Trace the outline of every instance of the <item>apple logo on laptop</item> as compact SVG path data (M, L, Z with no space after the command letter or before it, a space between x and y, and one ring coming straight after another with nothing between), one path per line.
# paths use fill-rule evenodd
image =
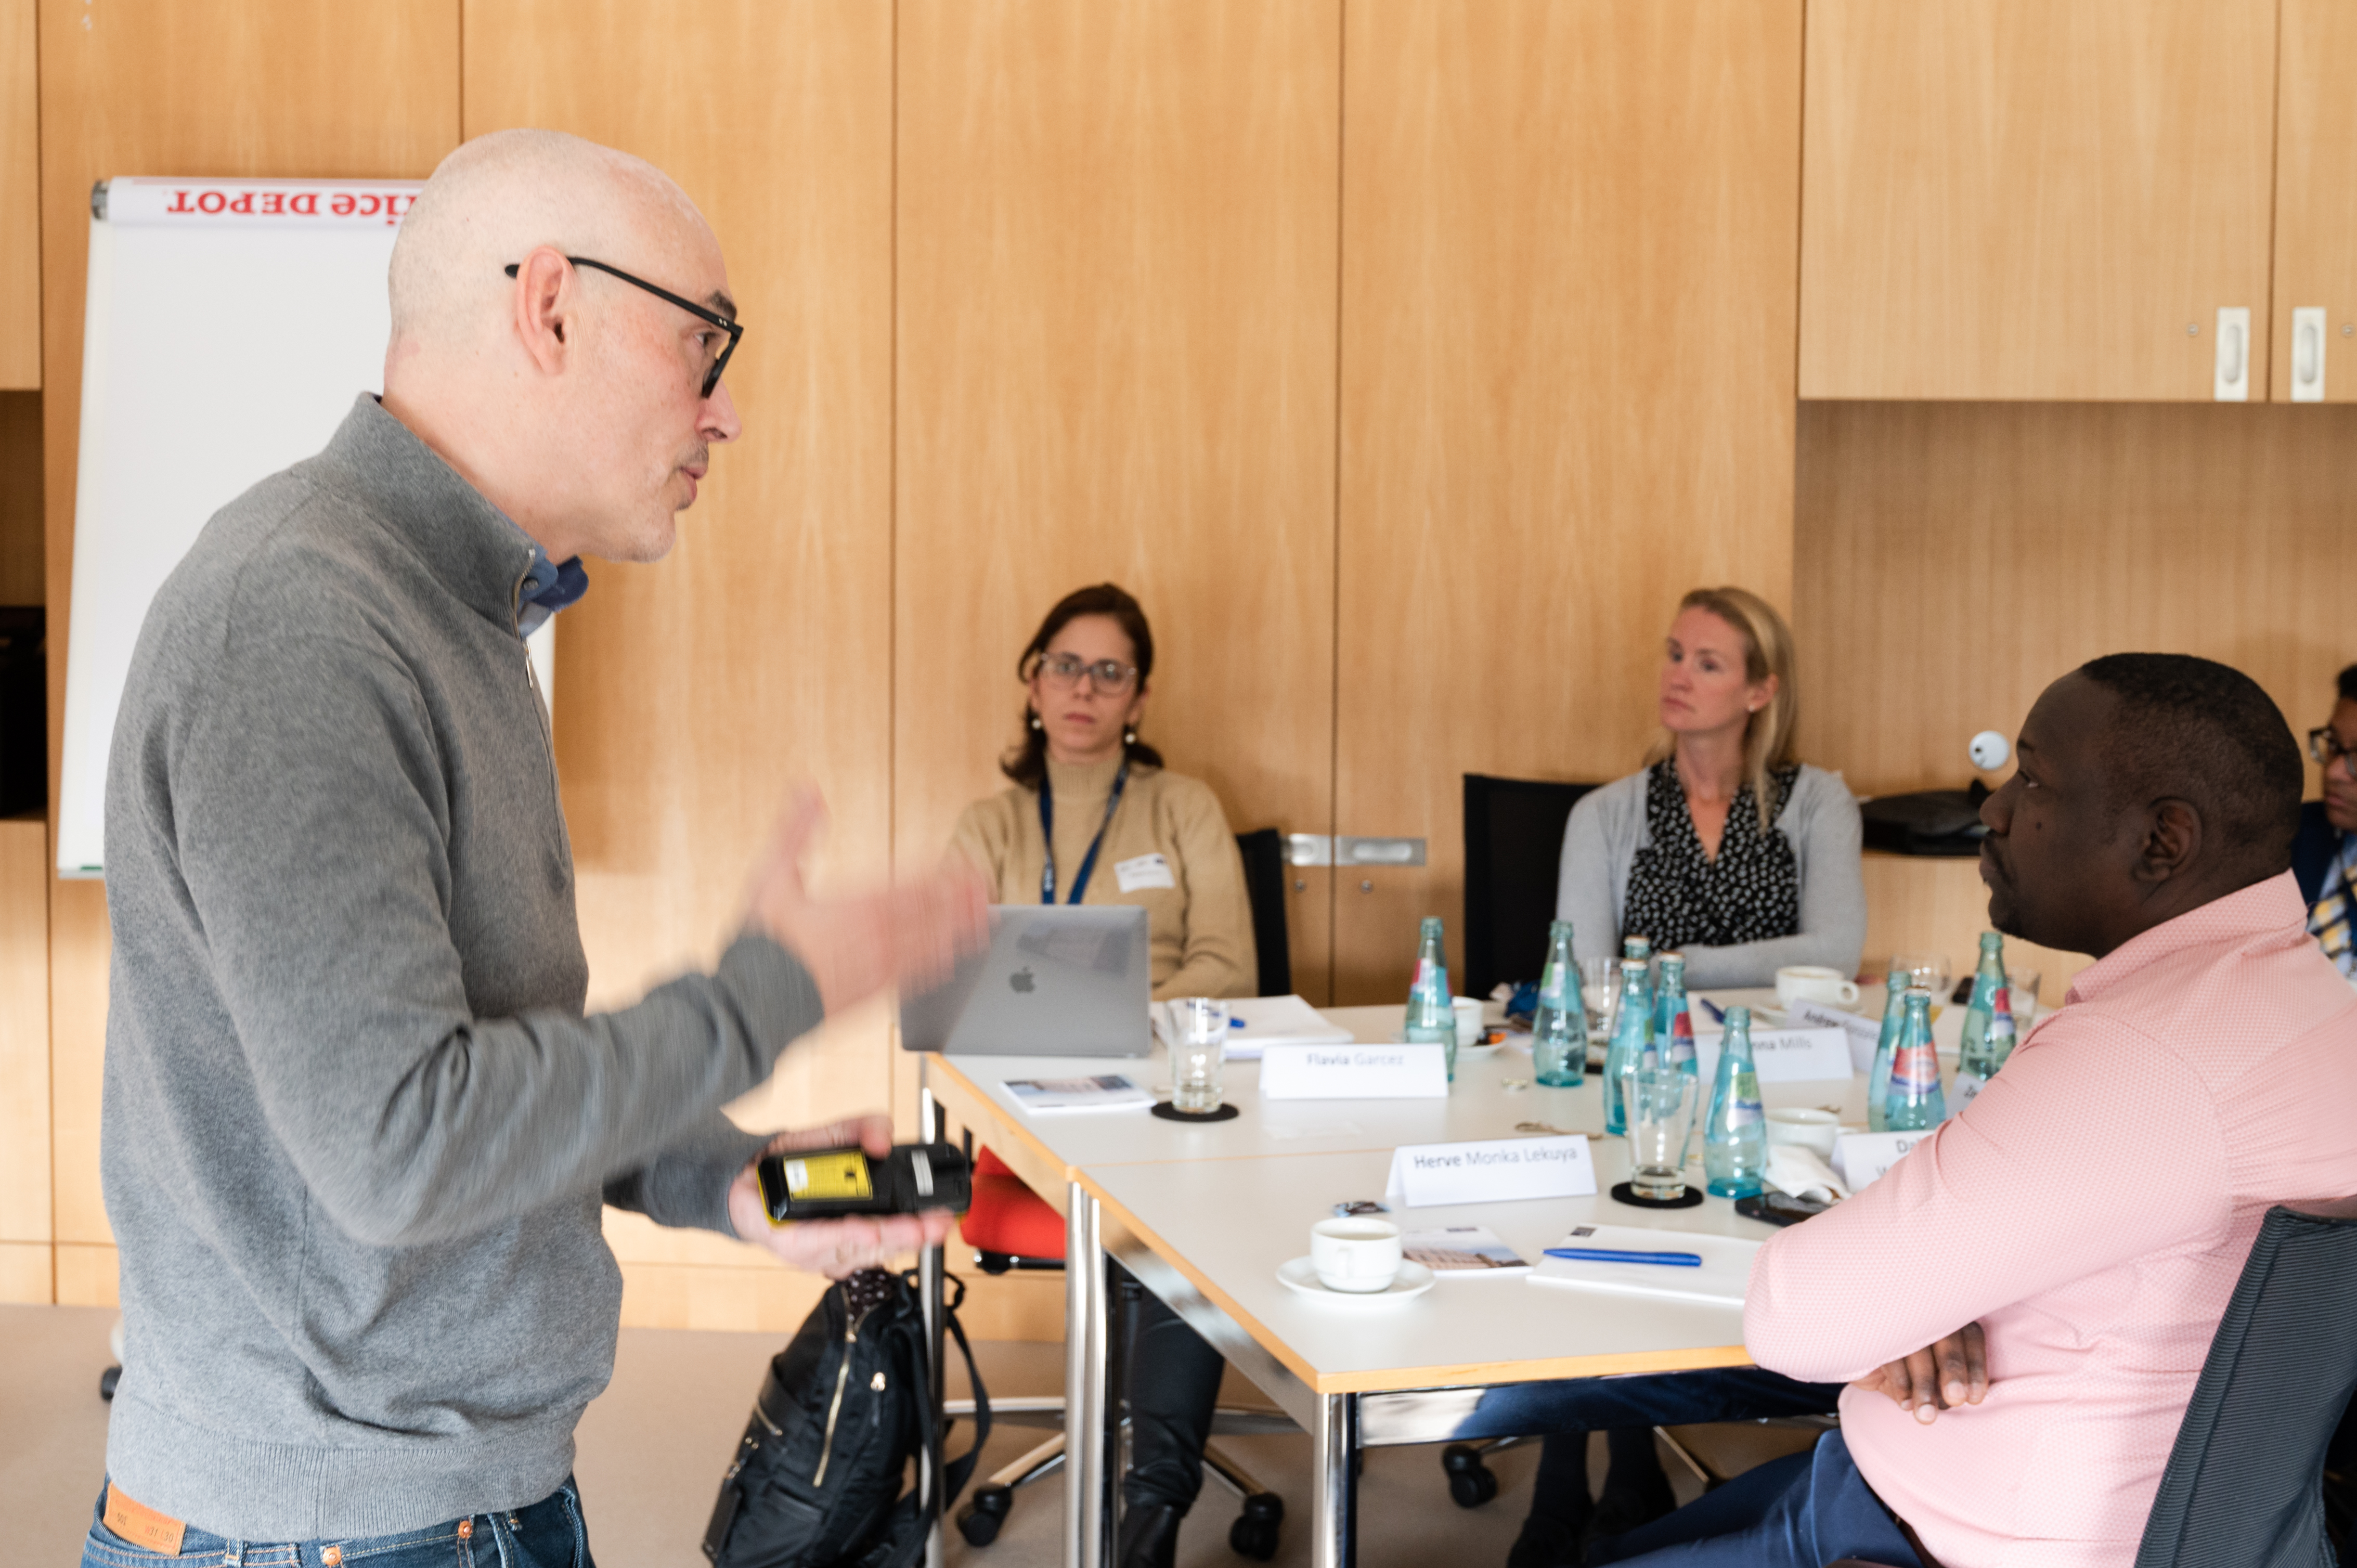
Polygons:
M1010 974L1007 982L1017 993L1028 994L1034 992L1035 981L1032 973L1028 966Z

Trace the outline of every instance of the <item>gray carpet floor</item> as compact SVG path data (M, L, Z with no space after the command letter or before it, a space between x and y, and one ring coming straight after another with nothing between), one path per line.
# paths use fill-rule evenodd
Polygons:
M697 1546L716 1486L766 1363L780 1343L771 1336L636 1329L623 1331L613 1384L584 1416L576 1467L600 1568L707 1568ZM106 1411L96 1392L113 1314L85 1308L0 1305L0 1520L15 1563L61 1565L76 1562L102 1474ZM1435 1447L1381 1449L1368 1455L1361 1483L1361 1563L1372 1568L1447 1562L1469 1568L1501 1566L1526 1507L1534 1445L1498 1455L1501 1497L1480 1509L1461 1510L1449 1502ZM1060 1561L1061 1485L1054 1476L1020 1494L1009 1525L991 1548L974 1549L950 1531L948 1562L972 1568L1048 1568ZM1234 1456L1286 1498L1289 1515L1277 1563L1307 1564L1309 1451L1306 1436L1292 1434L1222 1440ZM975 1351L993 1394L1053 1394L1061 1389L1061 1345L986 1341ZM1180 1568L1244 1568L1225 1542L1235 1503L1216 1483L1211 1483L1180 1536ZM984 1472L1006 1465L1041 1438L1036 1430L1005 1429L993 1434ZM1697 1490L1673 1465L1683 1497ZM1590 1457L1600 1483L1600 1438Z

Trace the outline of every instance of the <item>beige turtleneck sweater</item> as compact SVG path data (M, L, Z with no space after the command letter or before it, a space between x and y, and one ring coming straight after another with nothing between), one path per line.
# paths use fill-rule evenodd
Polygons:
M1257 960L1240 854L1217 798L1204 782L1156 768L1134 765L1122 799L1109 824L1103 814L1119 758L1083 768L1048 761L1048 781L1053 794L1058 903L1063 903L1101 824L1105 837L1082 901L1085 905L1135 905L1148 910L1154 997L1256 995ZM960 819L952 844L988 877L995 903L1037 904L1045 860L1037 792L1017 787L971 804Z

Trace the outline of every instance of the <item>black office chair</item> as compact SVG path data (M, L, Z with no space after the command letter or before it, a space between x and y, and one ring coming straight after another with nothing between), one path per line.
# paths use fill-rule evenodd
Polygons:
M1257 953L1257 993L1267 997L1292 994L1286 900L1288 873L1286 835L1277 828L1266 828L1236 835L1242 858Z
M2269 1209L2212 1344L2148 1516L2133 1568L2274 1568L2277 1564L2330 1565L2337 1560L2327 1536L2322 1485L2327 1452L2357 1383L2357 1197ZM1852 1558L1830 1568L1872 1568Z
M1538 980L1544 966L1547 929L1555 914L1564 832L1573 806L1594 784L1508 779L1471 774L1462 776L1465 860L1463 940L1465 995L1485 998L1498 983Z

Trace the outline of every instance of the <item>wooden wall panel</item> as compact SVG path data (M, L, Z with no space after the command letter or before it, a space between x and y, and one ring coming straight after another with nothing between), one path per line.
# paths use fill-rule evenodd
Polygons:
M51 1168L48 929L48 826L40 818L0 820L0 1242L37 1244L45 1255L53 1237ZM4 1294L16 1286L0 1279L0 1299L25 1299Z
M2252 307L2254 397L2266 385L2276 0L1812 0L1809 9L1800 392L1809 398L2210 400L2217 307Z
M48 597L44 571L42 396L38 392L0 392L0 606L42 605Z
M2327 308L2324 402L2357 402L2357 6L2349 0L2282 0L2275 208L2273 400L2291 401L2293 309L2303 306Z
M59 1305L111 1307L120 1306L118 1251L114 1245L60 1242L55 1251L56 1300Z
M1736 581L1784 603L1790 571L1802 16L1798 0L1620 0L1565 5L1538 0L1360 0L1349 10L1345 146L1337 794L1339 832L1427 837L1427 867L1350 874L1336 894L1337 1000L1385 1002L1405 995L1419 915L1458 917L1461 902L1463 772L1603 780L1633 770L1652 729L1659 642L1682 592L1697 585Z
M0 0L0 389L38 389L41 384L41 354L39 91L36 42L38 0ZM5 598L5 585L0 585L0 603L14 602Z
M466 134L528 124L568 131L646 157L683 184L719 235L748 334L727 373L746 434L723 450L669 560L649 566L592 564L592 592L560 621L555 730L596 1006L626 1002L669 973L713 961L740 919L746 877L794 782L817 782L833 811L820 876L882 877L889 858L891 536L892 6L877 1L470 0L467 7ZM678 1326L791 1327L818 1291L717 1235L665 1232L632 1216L610 1215L608 1234L630 1273L629 1321ZM769 1086L735 1110L749 1126L801 1125L892 1104L888 1015L875 1006L795 1046Z
M1859 795L1960 785L1973 775L1965 746L1980 728L2013 734L2046 684L2093 656L2125 650L2185 651L2230 662L2261 682L2301 733L2330 713L2334 671L2357 659L2344 587L2357 577L2357 412L2307 407L1804 403L1796 483L1795 627L1800 650L1803 755L1844 772Z
M900 10L895 843L903 870L934 863L966 803L1005 787L995 762L1021 734L1015 658L1049 605L1073 587L1111 578L1138 595L1154 624L1158 659L1144 731L1178 770L1210 781L1237 830L1329 831L1331 757L1339 0L905 0ZM1327 877L1303 873L1291 903L1296 988L1323 1000Z
M0 1242L0 1303L36 1305L51 1304L55 1299L53 1247L47 1243Z
M458 15L448 0L385 0L368 5L263 6L254 0L39 0L41 122L41 273L47 592L52 797L55 800L69 613L89 192L94 180L124 173L422 178L458 138ZM52 1068L57 1099L56 1209L59 1242L103 1242L108 1235L96 1177L98 1079L102 1052L108 938L101 885L51 882ZM59 1248L59 1301L113 1298L112 1248L99 1268L89 1247Z

